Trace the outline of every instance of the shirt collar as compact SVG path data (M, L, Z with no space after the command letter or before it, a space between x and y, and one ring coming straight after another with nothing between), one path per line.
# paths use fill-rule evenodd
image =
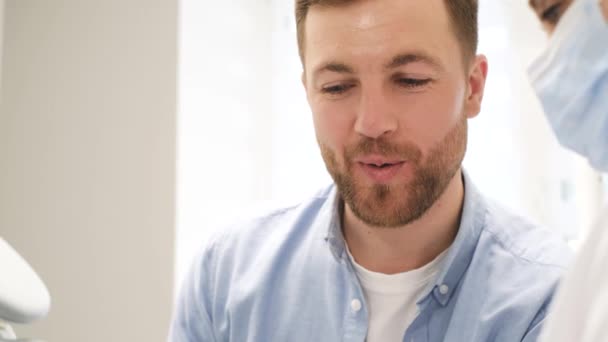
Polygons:
M341 218L343 211L343 203L336 188L335 184L331 189L328 195L328 199L321 209L320 217L324 220L328 220L322 225L326 228L326 235L325 239L329 245L331 251L334 257L338 260L343 258L347 258L346 245L342 230Z
M456 237L452 245L449 249L443 267L438 276L435 282L431 284L418 303L420 305L424 305L425 301L432 295L442 306L446 305L452 297L458 284L466 271L471 261L479 240L482 230L485 225L486 213L486 207L483 203L483 198L478 190L475 186L467 173L463 169L464 195L464 201L459 229Z
M448 251L441 270L435 282L430 284L419 301L418 305L424 305L432 295L442 306L446 305L452 297L455 289L470 264L485 222L486 212L482 197L467 173L463 169L464 201L459 229L455 239ZM336 187L332 186L328 194L327 200L321 208L320 217L326 233L325 239L334 257L338 260L348 258L345 242L341 227L341 217L343 210L343 203L340 198Z

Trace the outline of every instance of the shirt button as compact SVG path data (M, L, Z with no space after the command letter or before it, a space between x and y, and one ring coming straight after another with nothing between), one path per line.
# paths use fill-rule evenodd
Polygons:
M439 292L443 295L447 295L449 293L449 289L448 285L447 285L444 284L439 287Z
M357 299L353 299L351 302L351 309L356 312L360 311L362 307L361 301Z

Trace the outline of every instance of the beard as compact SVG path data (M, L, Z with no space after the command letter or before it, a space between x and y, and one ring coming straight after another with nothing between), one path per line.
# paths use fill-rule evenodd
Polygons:
M464 114L459 122L429 151L427 157L423 159L421 150L413 143L393 143L383 138L375 139L365 137L352 146L346 147L344 155L344 166L340 166L334 152L319 141L320 150L328 171L336 184L339 193L342 199L358 219L370 226L384 228L396 228L404 226L417 220L422 217L444 192L450 182L459 170L466 150L467 140L467 121ZM409 182L393 184L366 184L355 177L353 169L356 165L355 158L363 155L372 153L404 160L413 168L413 173Z

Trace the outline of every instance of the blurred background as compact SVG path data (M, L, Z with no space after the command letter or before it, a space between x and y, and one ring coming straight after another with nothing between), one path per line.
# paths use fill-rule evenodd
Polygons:
M0 235L28 260L46 282L53 298L49 318L30 326L15 326L18 335L40 337L50 342L165 341L173 302L192 257L212 232L238 215L268 207L289 205L307 197L330 181L316 147L311 117L300 81L301 66L297 54L292 1L118 0L0 0ZM487 55L491 66L482 114L470 122L470 142L465 167L484 194L560 233L576 248L606 197L606 184L582 160L558 147L526 78L525 69L543 48L546 38L525 0L480 0L480 52Z

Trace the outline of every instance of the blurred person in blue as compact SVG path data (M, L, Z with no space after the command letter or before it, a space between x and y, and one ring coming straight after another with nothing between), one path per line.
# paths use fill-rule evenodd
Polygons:
M530 5L534 9L550 37L548 47L529 70L532 83L540 99L547 117L559 141L568 148L586 157L592 166L600 172L608 172L608 0L576 0L572 1L542 0L530 0ZM571 268L560 287L555 303L551 308L548 322L542 335L545 342L608 342L608 207L590 232Z
M219 230L196 258L178 300L169 337L174 342L246 341L253 342L345 341L486 342L536 342L557 284L568 263L569 249L559 236L524 220L484 197L461 166L466 150L468 121L480 113L489 63L483 55L477 55L477 0L434 0L414 1L392 0L297 0L295 5L299 48L303 67L302 80L310 106L321 155L335 183L301 204L265 213Z

